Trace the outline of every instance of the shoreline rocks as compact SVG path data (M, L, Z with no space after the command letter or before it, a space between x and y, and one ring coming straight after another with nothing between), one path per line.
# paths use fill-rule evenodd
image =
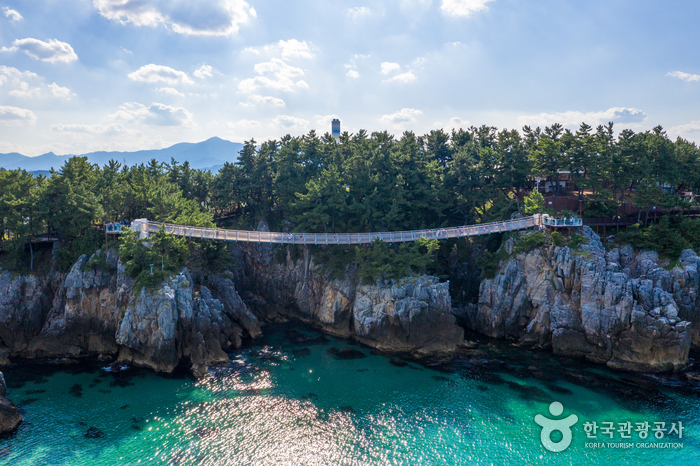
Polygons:
M50 274L46 277L16 276L0 270L0 365L9 363L10 358L69 360L94 357L150 368L159 372L171 372L182 365L198 377L205 376L208 366L229 360L226 351L241 346L243 339L260 337L262 322L284 321L291 318L310 324L329 334L355 340L387 353L408 353L415 357L452 355L459 347L470 346L464 339L463 326L493 338L510 339L524 346L546 349L563 356L581 357L616 369L638 371L678 371L687 363L689 347L700 344L700 258L691 250L684 251L677 266L670 270L663 269L655 252L635 252L629 246L605 251L597 235L585 228L588 243L575 252L567 247L542 247L504 260L495 278L481 281L478 304L453 308L448 284L429 276L410 276L403 279L361 283L352 265L337 279L314 259L308 248L298 260L292 260L288 247L286 260L276 260L272 245L244 245L233 249L240 267L222 274L200 275L183 270L153 290L136 290L114 251L81 257L68 274ZM504 246L512 252L512 240Z
M686 365L691 344L691 322L680 318L675 296L694 298L697 291L697 265L700 261L692 251L685 251L682 264L689 264L667 271L658 265L658 255L648 251L636 253L629 247L605 251L598 236L587 227L584 233L589 242L575 252L567 247L542 247L511 258L502 263L496 278L484 280L481 285L478 305L462 309L461 313L468 327L490 337L516 340L520 344L533 347L550 348L557 355L582 357L618 370L657 372L679 370ZM685 308L685 318L693 317L698 321L697 310L688 304ZM680 276L689 286L680 286Z
M431 276L410 276L400 280L382 280L369 284L361 284L352 265L347 268L341 280L336 278L320 264L316 264L308 248L303 249L303 258L293 261L289 249L284 263L274 260L274 251L270 245L242 245L238 251L238 262L245 265L238 271L235 281L237 289L241 290L245 300L262 320L275 321L291 317L314 326L326 333L343 338L353 339L381 351L410 353L417 357L435 354L451 354L462 343L464 332L451 312L451 299L448 285ZM264 231L268 228L262 221L258 229Z
M133 281L125 272L114 251L108 251L103 259L98 250L90 259L85 255L79 258L68 274L52 274L43 278L32 276L13 276L8 272L0 270L0 366L9 364L11 358L51 360L71 362L81 358L95 357L129 363L162 372L171 372L179 365L185 365L197 376L205 375L208 365L229 360L224 350L240 347L243 338L261 336L260 323L243 302L234 287L230 274L219 274L197 278L197 284L187 270L150 291L136 290Z
M9 434L15 431L23 421L23 418L18 409L7 397L7 388L3 374L0 371L0 435L4 435Z

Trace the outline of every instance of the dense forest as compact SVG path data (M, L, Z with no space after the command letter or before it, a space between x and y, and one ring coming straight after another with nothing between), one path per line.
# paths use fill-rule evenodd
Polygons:
M447 227L503 219L526 212L516 193L532 190L537 176L555 181L562 171L568 171L585 199L583 216L613 216L621 202L631 202L640 209L691 205L673 192L700 190L700 152L695 144L680 138L672 142L660 126L640 134L626 129L615 136L612 123L595 129L583 123L576 132L555 124L543 129L501 130L486 126L447 131L437 130L420 137L409 131L398 137L386 132L343 134L337 141L327 134L320 136L313 131L302 137L287 136L259 144L248 140L235 163L227 163L217 174L191 169L188 164L152 162L130 167L112 161L102 167L90 164L85 157L73 157L47 178L19 170L0 170L0 262L5 269L25 272L35 269L33 239L47 234L60 239L51 267L65 272L81 254L94 252L105 243L104 223L141 218L199 226L218 226L254 229L263 218L272 230L308 232L365 232ZM471 254L469 240L399 246L378 244L365 248L318 247L316 252L339 271L351 263L359 263L364 277L397 276L419 269L439 273L432 257L443 263L450 254ZM146 264L159 254L169 259L164 274L184 264L224 268L227 244L160 237L149 251L132 235L121 235L120 248L133 276L142 275ZM666 221L628 235L631 241L650 242L661 227L677 233L676 224ZM488 250L499 247L501 237L479 239ZM686 237L680 244L697 244L694 237ZM698 230L688 222L682 230Z

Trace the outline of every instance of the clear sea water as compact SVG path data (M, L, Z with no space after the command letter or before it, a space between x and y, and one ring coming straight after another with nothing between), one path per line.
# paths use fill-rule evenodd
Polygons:
M15 435L0 439L0 465L308 465L430 465L434 464L555 465L687 465L700 464L700 392L666 377L659 383L646 377L611 372L604 369L488 341L447 365L427 367L411 362L402 368L391 363L389 356L374 354L368 348L326 336L304 327L286 325L266 328L265 339L231 354L232 364L214 369L211 377L197 382L185 377L163 377L144 370L129 370L114 376L94 366L47 367L20 366L5 371L10 398L23 409L26 421ZM560 453L548 452L540 442L540 428L533 420L537 414L547 415L550 402L562 402L565 417L573 413L580 419L573 429L571 447ZM633 428L630 440L622 440L617 423L655 422L684 423L683 439L675 434L641 440ZM349 347L367 356L359 359L339 359L333 350ZM597 440L587 440L583 422L598 422ZM640 448L638 443L675 443L677 448L663 449ZM590 443L631 443L629 448L592 448ZM601 434L602 422L615 422L613 438Z

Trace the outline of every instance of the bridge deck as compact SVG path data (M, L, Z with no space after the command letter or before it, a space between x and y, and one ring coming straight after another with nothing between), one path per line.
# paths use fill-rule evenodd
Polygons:
M292 233L234 230L188 226L154 222L143 219L134 221L132 229L146 234L158 232L162 226L167 233L185 237L215 240L260 243L293 244L326 245L341 244L364 244L371 243L378 239L388 243L417 241L422 238L433 239L444 239L474 236L525 229L548 224L548 220L536 215L531 217L505 221L458 227L423 230L388 232L360 233Z

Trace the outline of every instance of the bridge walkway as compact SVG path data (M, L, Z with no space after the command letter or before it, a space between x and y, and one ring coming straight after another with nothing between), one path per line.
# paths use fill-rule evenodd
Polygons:
M379 239L388 243L417 241L422 238L438 240L465 237L520 230L534 227L553 226L581 227L581 219L566 220L566 225L557 225L561 221L542 215L534 216L511 220L474 225L469 225L458 227L405 231L358 233L294 233L272 232L196 227L155 222L144 219L135 220L132 225L132 230L147 234L158 232L162 226L167 233L184 237L215 240L258 243L316 245L367 244Z

